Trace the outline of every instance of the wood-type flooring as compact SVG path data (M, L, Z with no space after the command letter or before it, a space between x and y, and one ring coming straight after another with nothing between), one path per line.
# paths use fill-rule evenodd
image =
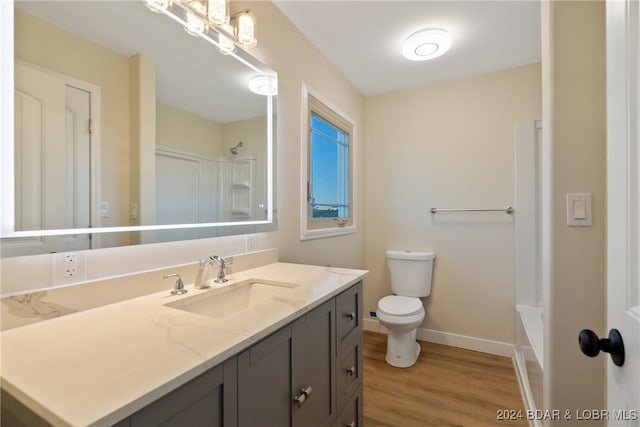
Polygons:
M433 343L419 342L422 348L418 362L410 368L396 368L387 364L384 359L386 348L386 335L365 330L363 348L364 370L363 384L364 427L419 427L462 426L467 427L528 426L527 419L511 359L507 358Z

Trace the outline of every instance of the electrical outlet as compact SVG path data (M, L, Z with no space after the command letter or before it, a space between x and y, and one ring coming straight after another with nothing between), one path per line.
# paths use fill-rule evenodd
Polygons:
M66 278L74 277L78 272L78 253L65 253L64 256L64 264L63 277Z

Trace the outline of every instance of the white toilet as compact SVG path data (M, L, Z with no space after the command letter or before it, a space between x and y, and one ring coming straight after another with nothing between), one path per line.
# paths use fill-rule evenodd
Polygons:
M397 251L387 251L386 255L388 266L390 271L391 285L394 295L384 297L378 302L377 317L381 324L388 329L387 350L385 360L391 365L397 367L408 367L414 365L420 352L420 347L416 340L416 330L425 317L425 312L422 302L419 298L429 296L431 292L433 265L435 254L427 252Z

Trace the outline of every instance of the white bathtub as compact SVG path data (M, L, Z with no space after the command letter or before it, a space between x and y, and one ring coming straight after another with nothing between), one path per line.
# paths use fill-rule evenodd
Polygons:
M514 353L514 363L526 410L535 410L543 407L542 395L543 373L543 313L541 307L516 305L517 315L517 342ZM530 425L539 426L541 421L530 420Z

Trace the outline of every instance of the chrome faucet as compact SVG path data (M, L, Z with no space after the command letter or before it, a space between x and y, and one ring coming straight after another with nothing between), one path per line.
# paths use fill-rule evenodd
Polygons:
M234 263L216 255L212 256L210 256L209 259L215 262L219 265L220 269L219 270L217 279L214 280L214 282L219 283L223 283L228 281L228 279L226 279L225 267Z
M177 278L173 289L170 294L177 295L178 295L186 293L188 291L184 288L184 284L180 275L175 273L173 274L168 274L164 276L163 275L163 279L171 278L173 277Z
M209 268L212 261L211 257L199 260L199 268L196 277L194 285L194 289L202 289L209 288L209 285L207 285L207 281L209 277L209 274L205 274L208 267Z

